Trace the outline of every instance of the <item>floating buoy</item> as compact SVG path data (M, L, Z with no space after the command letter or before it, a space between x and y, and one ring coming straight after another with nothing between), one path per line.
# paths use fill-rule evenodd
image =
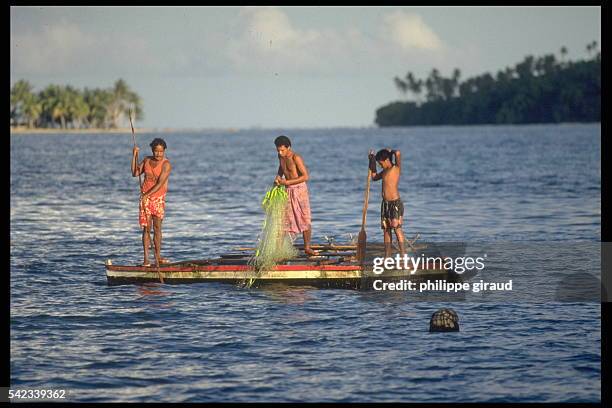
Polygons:
M430 320L429 332L444 332L459 331L459 319L457 313L452 309L447 308L443 308L433 313Z

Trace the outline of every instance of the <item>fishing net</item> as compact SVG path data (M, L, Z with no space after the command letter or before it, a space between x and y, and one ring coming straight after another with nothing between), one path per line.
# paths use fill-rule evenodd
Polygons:
M295 258L298 254L297 250L293 245L291 238L288 234L284 232L285 212L287 209L288 199L288 195L284 186L275 186L268 190L262 202L262 206L265 212L265 217L262 229L259 235L255 254L249 263L256 271L260 271L272 269L279 261Z

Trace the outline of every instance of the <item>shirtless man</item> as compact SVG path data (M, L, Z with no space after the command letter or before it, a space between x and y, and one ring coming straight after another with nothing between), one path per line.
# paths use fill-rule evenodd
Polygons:
M308 189L306 183L309 179L308 171L301 156L292 150L290 139L286 136L282 135L276 138L274 142L278 153L279 165L278 171L274 181L275 185L282 185L286 186L289 200L286 222L286 232L293 234L302 233L304 242L304 253L310 256L317 255L317 252L311 249L311 214L309 200Z
M162 236L162 232L161 227L165 212L165 199L167 191L168 181L171 170L171 165L165 156L166 142L160 138L155 138L150 144L153 155L145 157L142 162L138 164L138 156L139 148L134 145L131 167L133 177L138 177L141 173L145 175L144 181L141 188L141 198L139 208L139 224L143 229L142 240L144 252L144 259L143 266L150 266L148 259L150 244L150 235L151 223L153 224L154 236L154 246L156 263L168 263L167 259L161 257L160 252Z
M369 163L372 176L371 176L374 181L382 179L381 227L384 232L385 257L391 257L392 241L392 230L394 230L396 235L401 255L405 255L404 243L405 239L403 234L402 227L404 208L399 194L398 187L401 170L401 156L399 150L393 150L388 148L378 151L374 157L372 149L369 153ZM377 174L376 161L382 167L382 171ZM390 160L395 156L395 164Z

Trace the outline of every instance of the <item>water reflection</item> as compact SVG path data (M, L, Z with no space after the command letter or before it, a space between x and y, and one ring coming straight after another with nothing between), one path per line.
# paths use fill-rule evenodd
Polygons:
M259 294L264 295L267 299L284 304L304 304L309 301L313 300L312 291L318 289L315 287L306 285L298 286L288 286L282 283L276 284L272 283L263 285L260 287L250 289L255 291Z
M138 296L137 300L144 300L149 301L156 300L153 302L148 302L149 305L162 309L175 307L174 297L175 293L167 289L168 285L163 285L158 282L148 282L135 285L135 290ZM165 302L160 302L162 300Z

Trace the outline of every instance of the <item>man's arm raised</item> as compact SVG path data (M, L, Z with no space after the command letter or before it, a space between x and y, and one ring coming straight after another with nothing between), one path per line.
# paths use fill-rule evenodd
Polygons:
M395 159L395 165L399 168L397 169L401 169L401 154L400 150L396 150L394 151Z
M375 156L373 150L370 150L368 155L369 163L369 167L371 174L371 179L374 181L380 180L382 177L382 173L380 174L377 173Z
M131 169L133 177L136 177L143 173L143 169L145 159L143 159L142 163L138 164L138 158L139 148L135 146L134 145L133 154L131 165Z

